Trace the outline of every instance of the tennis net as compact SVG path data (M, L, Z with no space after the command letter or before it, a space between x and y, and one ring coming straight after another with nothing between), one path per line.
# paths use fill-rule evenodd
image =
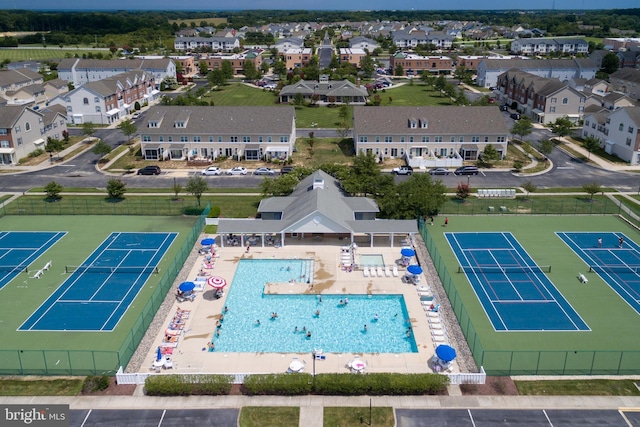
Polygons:
M520 273L527 273L531 272L536 273L551 273L551 268L550 264L545 266L507 266L503 267L499 266L458 266L458 273L488 274L495 273L499 274Z
M615 273L640 274L640 266L634 265L594 265L589 267L589 272L593 272L600 273L598 272L609 273Z
M21 265L16 265L18 266L12 265L0 265L0 271L5 272L9 272L18 271L28 273L28 269L27 266Z
M117 267L95 266L71 266L67 265L65 268L65 273L74 273L78 272L83 273L93 273L126 274L158 274L159 270L158 267Z

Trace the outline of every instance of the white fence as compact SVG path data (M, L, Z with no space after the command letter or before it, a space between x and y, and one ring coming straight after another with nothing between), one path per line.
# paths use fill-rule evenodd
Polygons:
M450 384L456 385L463 384L485 384L486 380L486 374L482 366L480 369L480 373L442 373L450 378ZM124 373L122 366L117 371L116 376L117 384L130 384L141 385L145 383L146 378L152 375L162 375L155 373ZM243 384L245 376L250 375L245 373L228 374L234 377L232 381L233 384ZM186 375L205 375L205 373L200 373L198 374L183 374Z
M500 198L516 198L516 189L477 189L477 197Z

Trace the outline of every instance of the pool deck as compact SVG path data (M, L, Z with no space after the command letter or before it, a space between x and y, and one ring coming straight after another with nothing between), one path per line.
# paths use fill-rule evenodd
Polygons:
M306 363L304 372L314 373L348 373L347 361L352 360L355 354L349 353L326 353L326 359L314 361L311 353L242 353L210 352L206 350L215 330L216 322L224 309L226 297L240 258L269 259L314 258L315 267L313 288L303 283L270 285L271 292L309 293L348 294L403 294L419 352L394 354L386 353L366 353L358 355L368 364L365 372L432 373L427 362L433 356L435 348L427 316L423 308L415 285L402 283L401 278L406 270L400 266L397 277L364 277L362 270L347 272L339 268L342 246L337 240L335 245L326 244L289 246L281 248L252 246L247 254L244 247L230 247L218 248L219 255L214 268L206 271L212 275L224 277L228 282L224 298L215 299L213 289L205 285L204 292L198 292L194 302L175 303L164 323L167 326L178 308L191 310L183 333L179 335L179 343L172 356L173 370L162 370L167 373L285 373L294 356ZM400 247L359 247L356 251L356 261L359 254L381 254L389 268L400 256ZM156 356L157 346L161 344L166 329L162 328L158 333L147 357L141 368L141 372L152 366ZM189 280L195 279L199 273L204 256L198 256L197 262L192 266ZM429 283L424 272L421 284ZM457 372L458 368L454 361L452 365L453 372ZM166 298L174 298L173 289Z

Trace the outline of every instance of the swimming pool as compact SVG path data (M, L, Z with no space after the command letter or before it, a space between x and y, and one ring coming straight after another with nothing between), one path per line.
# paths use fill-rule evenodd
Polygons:
M408 312L402 295L359 295L331 294L311 295L286 294L288 286L297 291L307 289L308 285L299 278L307 271L312 270L312 260L276 260L242 259L239 263L226 300L228 311L225 315L219 336L214 338L216 352L266 352L301 353L321 349L325 352L344 353L416 353L417 348L413 335L406 336ZM282 282L283 293L267 295L263 293L266 282ZM288 284L292 277L300 282ZM273 312L278 314L277 319L270 319ZM311 338L307 337L303 329L311 332ZM339 303L347 297L347 305Z
M385 266L383 255L377 254L361 254L359 257L359 265L364 266Z

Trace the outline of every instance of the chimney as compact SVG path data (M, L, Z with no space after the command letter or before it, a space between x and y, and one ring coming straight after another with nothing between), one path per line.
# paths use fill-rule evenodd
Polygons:
M324 189L324 180L322 179L315 179L313 183L313 189Z

